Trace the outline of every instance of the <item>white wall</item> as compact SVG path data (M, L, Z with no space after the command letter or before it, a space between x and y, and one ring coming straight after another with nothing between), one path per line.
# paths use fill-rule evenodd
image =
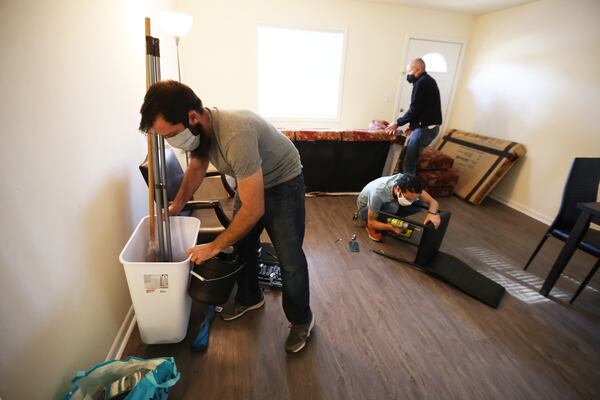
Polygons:
M257 110L257 83L256 30L257 24L285 27L347 31L343 86L342 111L340 120L332 123L310 121L277 123L280 127L321 127L366 128L371 119L391 119L394 115L393 104L404 62L408 34L412 34L429 38L438 38L465 41L469 38L474 25L475 17L457 13L413 8L365 1L343 0L224 0L177 0L177 10L194 15L194 26L191 33L181 40L182 80L193 88L206 105L228 108L241 108Z
M93 1L60 0L48 1L0 1L0 113L1 117L0 174L1 257L0 300L0 397L6 400L62 398L75 372L103 361L131 303L123 271L118 255L139 219L147 213L146 189L136 167L145 155L145 139L137 130L139 110L145 90L144 16L160 5L169 5L169 1L154 2L113 0Z
M528 155L516 165L493 192L496 198L545 222L551 222L558 209L564 183L573 157L600 157L600 22L600 0L543 0L534 3L482 16L477 19L456 99L449 127L455 128L523 143L528 149Z
M17 2L0 2L0 114L2 121L0 164L1 269L0 290L0 397L6 400L61 398L74 372L102 362L131 303L118 255L136 223L147 213L146 189L136 168L145 153L145 140L137 131L139 108L145 91L143 17L170 5L171 0L39 1L26 0ZM256 24L348 31L341 120L332 124L304 122L295 126L364 127L373 118L391 118L408 35L468 41L475 27L450 126L522 142L530 152L497 189L496 195L543 218L554 215L570 159L576 155L599 156L600 144L597 130L600 87L598 72L600 27L596 22L600 10L598 1L544 1L477 18L461 14L349 0L252 0L179 0L177 9L195 16L194 29L181 42L183 80L195 89L208 106L256 109ZM163 78L175 77L174 52L171 39L162 40Z

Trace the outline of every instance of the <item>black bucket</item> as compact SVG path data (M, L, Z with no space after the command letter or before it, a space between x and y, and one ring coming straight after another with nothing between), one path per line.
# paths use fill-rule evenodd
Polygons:
M219 305L227 302L236 280L244 265L237 255L224 253L220 253L219 255L199 265L194 265L189 289L189 294L193 299L206 304L215 305Z

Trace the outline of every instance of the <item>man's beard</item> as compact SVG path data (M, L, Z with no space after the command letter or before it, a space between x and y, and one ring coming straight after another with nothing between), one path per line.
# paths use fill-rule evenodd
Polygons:
M206 132L202 124L198 124L193 126L188 126L193 135L200 137L200 145L196 149L191 152L191 155L200 158L205 158L208 156L208 152L210 148L211 142L211 138Z

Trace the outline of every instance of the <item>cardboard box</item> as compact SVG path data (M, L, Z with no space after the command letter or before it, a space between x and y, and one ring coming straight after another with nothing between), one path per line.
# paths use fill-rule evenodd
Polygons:
M459 178L453 192L460 197L476 205L480 204L499 182L519 158L524 156L526 152L525 146L518 143L456 130L452 130L444 137L438 146L439 150L453 158L454 162L453 168L458 172Z

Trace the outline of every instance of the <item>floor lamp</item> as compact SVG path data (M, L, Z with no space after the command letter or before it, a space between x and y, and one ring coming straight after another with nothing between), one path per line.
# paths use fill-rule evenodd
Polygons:
M189 33L192 27L193 17L182 13L171 11L164 11L159 14L159 21L161 29L168 34L174 37L175 39L177 55L178 81L181 82L179 47L180 38ZM189 165L189 156L188 152L185 152L186 164Z
M173 36L175 39L177 55L178 79L181 83L180 59L179 54L179 46L180 38L189 33L192 27L193 17L182 13L171 11L162 11L159 16L159 22L162 30L168 34Z

